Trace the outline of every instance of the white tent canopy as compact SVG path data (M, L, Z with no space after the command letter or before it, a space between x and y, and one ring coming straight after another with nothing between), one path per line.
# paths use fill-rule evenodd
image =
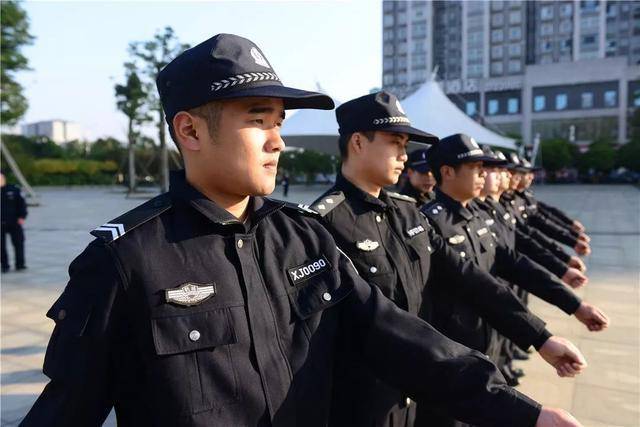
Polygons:
M450 100L434 80L430 80L423 85L414 93L401 102L404 110L411 121L412 126L433 134L441 138L457 133L464 133L474 138L478 143L511 149L516 149L515 140L503 136L481 125L469 117ZM282 132L283 139L288 146L312 149L331 154L337 154L338 126L335 117L335 112L331 110L298 110L289 118L285 120ZM336 107L340 104L336 100Z
M412 126L433 134L441 138L457 133L464 133L474 138L478 143L511 149L516 149L515 140L501 135L483 126L469 117L454 104L441 89L437 82L429 80L414 93L401 102L404 109L411 122Z

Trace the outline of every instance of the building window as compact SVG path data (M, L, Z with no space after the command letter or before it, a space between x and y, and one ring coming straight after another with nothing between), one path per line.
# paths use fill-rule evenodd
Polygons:
M488 114L491 115L495 115L498 113L499 109L499 101L496 99L492 99L488 101Z
M614 90L608 90L610 91L605 91L604 96L604 103L605 107L609 107L609 108L618 106L617 105L617 92Z
M582 37L582 44L585 45L590 45L595 44L596 38L596 36L594 35L587 35Z
M389 27L394 25L394 16L391 14L385 14L383 18L383 24L385 27Z
M557 94L555 98L555 106L556 110L563 110L567 108L567 95L563 93L559 94Z
M400 54L406 54L407 52L407 44L406 42L402 42L397 45L397 53Z
M547 36L553 34L553 24L547 23L540 25L540 34L543 36Z
M565 39L561 41L560 46L561 51L566 51L571 50L573 41L571 40L573 39Z
M546 53L546 52L550 52L552 49L552 45L551 41L543 41L541 44L541 52Z
M392 1L384 1L383 4L383 8L384 12L389 12L393 10L394 2Z
M534 111L541 111L545 109L545 107L546 99L544 95L539 95L534 97Z
M394 64L393 58L387 57L385 57L383 61L383 67L385 71L392 70L393 70Z
M507 106L507 110L509 114L517 114L519 111L519 99L517 98L509 98L508 101Z
M548 20L553 18L554 14L553 6L552 5L549 5L541 7L540 12L540 16L542 20Z
M581 1L581 7L582 11L590 11L594 12L598 10L599 8L599 1L597 0L585 0Z
M394 31L391 29L385 29L383 32L383 41L392 41L394 38Z
M387 43L384 45L383 52L385 56L390 56L394 54L394 48L393 44L389 43Z
M573 15L573 11L572 4L570 3L562 3L560 7L560 15L563 17L570 17Z
M509 56L520 56L522 52L522 48L521 44L517 43L515 44L510 44L508 50L509 48Z
M472 117L476 115L477 111L477 105L475 101L467 101L465 105L465 111L468 116Z
M509 23L512 24L517 24L521 23L522 18L520 17L522 16L520 11L513 11L509 12Z
M483 68L482 64L469 64L467 68L467 77L472 78L482 77L483 72Z
M504 15L500 13L501 14L493 14L491 18L491 22L492 26L497 27L502 26L504 22L504 18L503 20Z
M617 15L617 6L615 3L607 2L606 11L606 16L609 18L615 18Z
M502 42L504 38L504 33L502 29L495 29L497 30L492 30L491 35L491 41L494 42Z
M493 46L491 49L491 55L493 59L501 59L503 56L503 47L501 46Z
M636 89L633 93L633 106L636 107L640 107L640 89Z
M494 75L502 75L503 73L503 63L501 62L492 62L491 67L491 74Z
M520 72L522 68L520 60L510 60L508 64L508 71L511 73L516 73Z
M593 103L594 97L592 92L583 92L581 95L581 107L586 109L587 108L591 108L593 107Z
M406 72L402 72L397 75L397 82L400 84L406 84L407 82L407 76Z
M400 25L405 25L407 22L407 16L406 12L401 12L397 14L397 23ZM400 5L404 4L404 2L398 2L398 5Z
M407 57L405 56L401 56L397 58L397 65L398 69L405 69L406 71L407 65Z
M522 32L520 27L511 27L509 30L509 39L513 41L513 40L517 40L521 39L522 35Z
M570 20L563 20L560 24L559 29L561 33L568 33L572 31L572 21Z
M394 78L393 74L384 74L383 81L383 82L385 86L392 85L394 82Z
M427 25L424 21L419 23L415 23L413 26L412 33L412 37L415 38L419 38L426 37L427 33Z
M414 53L412 56L412 68L425 68L426 66L426 54L422 53Z
M503 10L503 1L492 1L491 4L491 10L494 11L499 11Z
M400 40L406 40L407 36L407 28L406 26L402 26L402 27L397 28L397 39Z

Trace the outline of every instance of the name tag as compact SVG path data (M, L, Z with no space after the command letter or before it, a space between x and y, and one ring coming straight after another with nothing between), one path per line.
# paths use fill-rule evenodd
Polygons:
M294 285L301 283L331 268L331 264L329 262L323 255L316 259L308 261L300 265L287 270L290 278Z
M406 231L409 237L413 237L416 235L421 233L425 231L424 227L422 225L418 225L418 226L412 228Z
M479 235L477 236L482 236L488 233L488 229L485 227L482 228L477 230L476 233Z

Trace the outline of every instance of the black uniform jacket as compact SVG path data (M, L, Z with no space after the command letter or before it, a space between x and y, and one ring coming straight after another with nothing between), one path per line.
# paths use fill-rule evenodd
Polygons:
M399 193L407 196L411 197L416 200L415 205L419 208L426 203L434 199L435 195L434 191L430 191L426 193L422 193L417 190L411 183L407 178L405 183L400 190Z
M2 226L13 226L17 224L19 218L27 218L27 209L25 201L21 194L20 188L10 184L7 184L0 189L1 199L0 203L1 219Z
M436 200L424 206L422 210L429 219L436 230L460 255L471 259L484 270L515 284L570 314L574 313L580 305L581 300L547 270L527 257L517 253L508 247L500 245L478 213L467 208L438 189L436 195Z
M562 277L566 272L568 268L566 263L556 257L554 253L544 247L532 238L517 229L517 225L513 222L509 220L509 215L501 204L488 196L484 201L479 199L474 200L474 204L485 216L485 222L490 229L494 230L495 236L500 244L525 255L546 268L558 277Z
M428 320L430 312L428 306L439 303L425 295L425 287L430 276L440 276L440 281L430 280L427 286L439 287L439 291L476 310L506 335L510 336L525 349L533 344L539 347L550 335L544 328L544 322L530 313L511 291L471 263L463 260L438 236L415 206L415 199L399 194L382 190L378 198L361 190L340 174L334 186L310 207L323 217L326 226L341 247L352 260L363 278L378 287L401 308ZM353 355L340 363L336 372L336 385L334 393L333 423L343 425L369 425L385 418L391 409L404 403L406 395L382 382L360 361L358 355Z
M70 266L70 281L47 315L57 322L45 357L44 372L51 380L23 422L24 426L99 426L114 405L119 426L325 426L329 416L333 365L347 350L359 353L362 360L378 377L404 391L415 400L428 402L463 420L480 425L534 425L540 406L506 385L494 365L486 357L444 337L426 323L400 309L361 278L315 215L267 198L252 197L250 219L244 224L194 189L180 174L172 183L169 191L93 231L98 236Z

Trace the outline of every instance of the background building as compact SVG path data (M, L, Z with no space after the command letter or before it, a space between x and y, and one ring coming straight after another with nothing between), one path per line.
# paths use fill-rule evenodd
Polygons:
M623 144L628 136L627 122L630 109L640 106L640 2L626 1L570 1L415 1L405 2L383 1L383 87L405 97L412 93L433 74L437 76L448 96L470 116L490 127L509 134L520 135L526 143L531 143L537 133L543 138L572 137L578 145L603 137Z
M40 136L46 137L58 144L83 139L82 130L79 124L60 120L50 120L26 124L22 126L22 134L29 137Z

